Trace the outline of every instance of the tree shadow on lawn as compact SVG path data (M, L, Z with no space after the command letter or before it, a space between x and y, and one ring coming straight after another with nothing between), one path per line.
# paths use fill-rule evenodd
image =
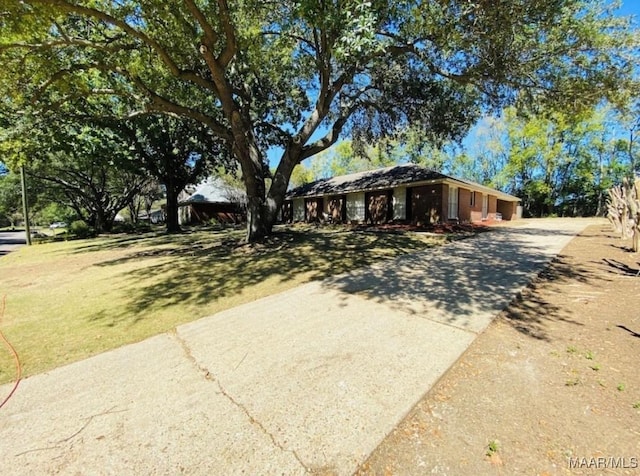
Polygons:
M563 235L567 237L574 235L551 230L533 230L525 228L499 229L495 232L445 246L431 252L418 253L401 257L393 261L393 266L374 266L328 280L326 285L346 293L356 293L417 317L422 317L476 332L482 331L494 315L505 308L528 283L543 270L552 257L547 243ZM546 320L561 320L580 325L550 303L528 301L507 314L507 321L522 333L540 339L548 339L544 328ZM548 279L586 281L591 273L585 268L565 265L560 257L547 269Z
M268 286L279 287L276 292L287 287L285 281L295 281L297 275L306 274L301 282L319 279L356 269L382 258L395 257L416 249L424 249L434 245L412 236L402 234L341 231L326 232L309 230L297 231L278 231L264 243L241 246L238 239L221 236L216 239L192 242L179 240L178 244L167 249L152 248L131 253L123 257L97 264L97 266L117 266L128 262L167 257L159 262L126 273L127 283L143 283L139 285L127 286L128 304L121 311L117 321L134 323L153 315L153 310L176 306L176 312L180 312L180 306L205 306L219 299L236 295L242 292L256 293L255 299L273 291L251 288L272 279ZM114 319L105 315L93 319Z
M80 253L119 250L127 249L131 247L150 246L162 246L171 245L177 248L188 246L198 241L209 241L213 238L224 236L224 237L235 236L241 237L245 230L224 229L196 228L198 229L187 229L180 233L173 234L169 234L163 231L153 231L139 234L107 236L103 236L89 240L84 244L75 248L74 253Z

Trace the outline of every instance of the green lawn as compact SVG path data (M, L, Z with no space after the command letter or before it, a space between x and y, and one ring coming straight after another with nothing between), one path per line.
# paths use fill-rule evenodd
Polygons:
M200 231L176 235L152 234L49 243L25 247L0 259L0 299L6 294L6 313L0 319L0 327L19 353L25 375L31 375L169 330L180 324L311 281L366 265L382 258L388 258L443 243L447 238L408 233L401 234L353 232L340 228L315 228L306 226L280 230L267 243L253 246L239 246L243 231ZM14 379L14 366L10 353L0 347L0 384Z

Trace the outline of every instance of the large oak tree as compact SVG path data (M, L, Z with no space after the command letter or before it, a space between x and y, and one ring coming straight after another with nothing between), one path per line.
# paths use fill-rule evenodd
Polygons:
M0 10L0 65L6 74L0 83L13 107L60 108L77 97L110 96L131 116L151 111L190 117L208 126L214 135L227 144L240 165L248 199L248 240L256 240L270 233L295 165L326 149L347 133L356 140L376 139L408 124L422 128L426 139L461 137L483 108L511 103L519 94L574 106L580 101L593 102L603 95L624 89L633 67L627 55L636 45L626 29L627 22L613 17L604 0L368 0L237 0L136 0L2 0ZM265 154L270 150L281 151L274 173L270 173Z

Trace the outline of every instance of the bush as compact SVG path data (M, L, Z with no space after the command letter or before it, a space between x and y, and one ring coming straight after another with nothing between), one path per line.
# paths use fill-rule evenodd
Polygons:
M145 233L151 231L151 225L147 222L140 222L135 224L128 221L126 222L115 222L111 232L114 233L134 234L141 233Z
M123 233L130 234L135 232L136 228L133 223L132 223L128 221L126 222L115 222L112 228L112 233Z
M81 220L76 220L71 223L68 229L69 233L79 238L87 238L95 236L95 230L92 228L85 222Z
M152 231L152 227L150 223L146 222L139 222L139 223L135 225L135 231L138 233L144 233Z

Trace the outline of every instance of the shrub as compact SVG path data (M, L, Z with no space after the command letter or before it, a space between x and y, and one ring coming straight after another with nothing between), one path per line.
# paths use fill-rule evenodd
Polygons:
M115 233L123 233L130 234L135 232L136 228L133 223L132 223L128 221L126 222L117 222L113 225L112 232Z
M92 228L85 222L81 220L76 220L71 223L68 229L69 233L79 238L87 238L95 236L95 230Z

